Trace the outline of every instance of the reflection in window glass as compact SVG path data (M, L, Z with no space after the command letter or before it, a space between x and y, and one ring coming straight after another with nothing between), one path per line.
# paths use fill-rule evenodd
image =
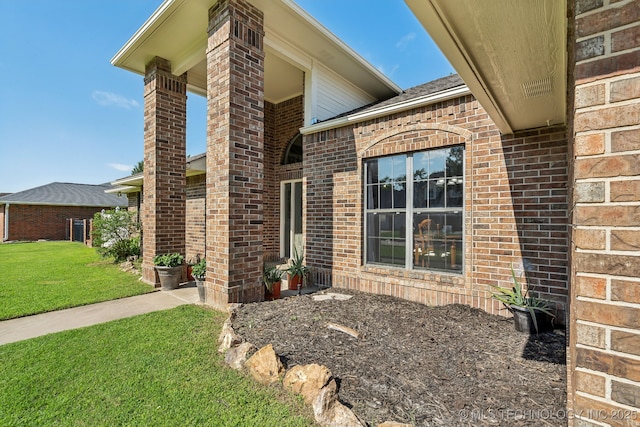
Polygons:
M365 161L366 182L365 187L366 226L365 231L365 262L406 267L421 270L431 270L461 272L464 249L463 227L464 179L464 147L458 146L448 148L424 151L407 155L397 155ZM407 170L412 174L412 185L407 185ZM410 218L411 233L407 234L406 218Z
M462 267L462 261L463 253L462 249L463 243L462 211L448 213L434 214L423 212L413 214L414 249L413 254L413 268L418 269L453 271L460 271Z

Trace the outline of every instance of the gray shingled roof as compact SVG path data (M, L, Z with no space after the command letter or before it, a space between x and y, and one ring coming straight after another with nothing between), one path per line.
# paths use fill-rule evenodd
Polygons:
M464 81L456 74L451 74L451 75L434 80L405 90L400 94L387 100L376 103L365 108L363 111L373 110L392 105L412 100L413 99L422 97L453 88L464 85Z
M8 203L13 204L61 205L68 206L114 207L118 206L124 207L128 205L126 197L105 193L106 190L112 187L108 184L96 185L53 182L49 184L0 197L0 204Z

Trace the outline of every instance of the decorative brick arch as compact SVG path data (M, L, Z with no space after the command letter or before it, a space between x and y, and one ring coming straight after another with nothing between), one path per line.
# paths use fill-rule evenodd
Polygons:
M415 151L446 146L466 143L471 141L473 134L471 131L458 127L445 124L430 124L418 123L404 126L400 129L394 127L381 130L380 134L375 137L372 142L363 147L358 153L359 158L375 157L385 155L393 154L398 152ZM414 134L415 136L411 138L404 138L409 134Z

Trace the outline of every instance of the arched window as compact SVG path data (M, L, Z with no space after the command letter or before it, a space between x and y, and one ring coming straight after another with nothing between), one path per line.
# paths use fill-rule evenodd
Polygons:
M282 165L285 165L302 162L303 160L303 148L302 143L303 139L301 133L298 133L290 142L284 155L282 161Z

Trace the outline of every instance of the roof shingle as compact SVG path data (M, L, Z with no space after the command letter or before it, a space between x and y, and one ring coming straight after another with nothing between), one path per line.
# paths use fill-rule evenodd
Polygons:
M61 205L74 206L113 207L119 206L123 207L127 206L127 198L105 193L105 190L111 188L109 184L101 185L80 184L56 182L0 197L0 204L10 203L15 204Z

